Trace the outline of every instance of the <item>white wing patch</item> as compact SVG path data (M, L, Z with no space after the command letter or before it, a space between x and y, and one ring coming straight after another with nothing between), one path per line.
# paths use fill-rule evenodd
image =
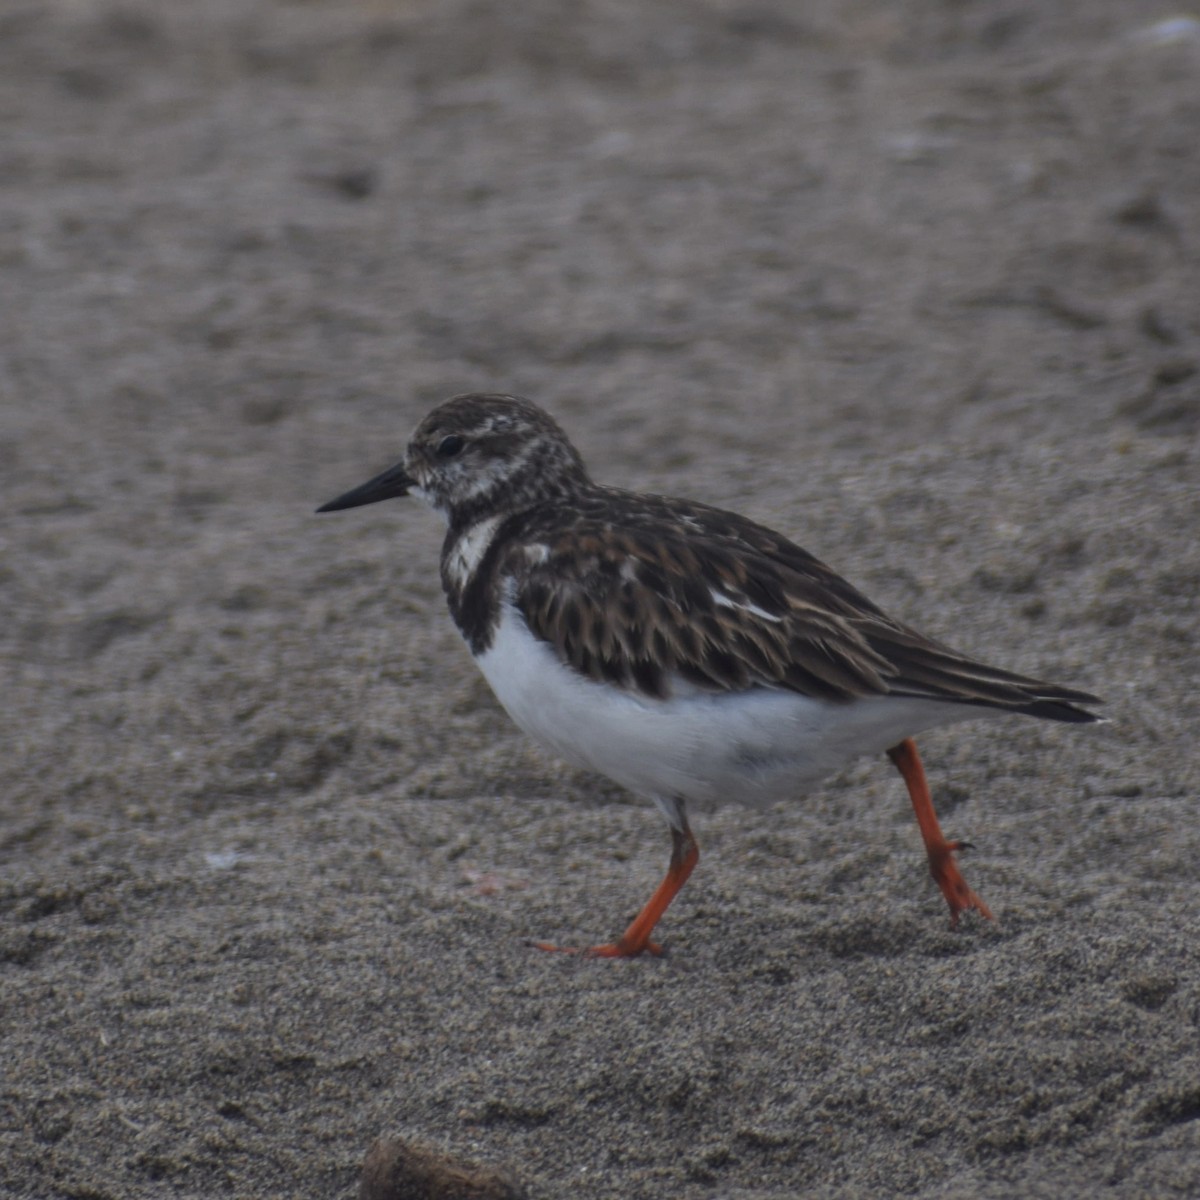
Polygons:
M747 612L760 619L776 623L782 622L783 618L770 613L745 599L734 599L725 594L715 590L709 590L713 603L721 607L732 608Z

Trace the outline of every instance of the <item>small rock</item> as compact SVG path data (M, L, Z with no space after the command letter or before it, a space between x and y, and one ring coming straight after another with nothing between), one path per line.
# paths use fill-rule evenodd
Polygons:
M439 1151L392 1137L376 1140L365 1158L359 1195L361 1200L525 1200L528 1193L506 1174L452 1159Z

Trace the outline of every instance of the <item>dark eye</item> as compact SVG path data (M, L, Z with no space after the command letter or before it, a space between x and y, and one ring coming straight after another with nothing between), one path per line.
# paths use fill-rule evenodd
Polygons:
M451 458L460 453L465 444L464 438L458 435L448 435L441 440L437 446L436 453L440 458Z

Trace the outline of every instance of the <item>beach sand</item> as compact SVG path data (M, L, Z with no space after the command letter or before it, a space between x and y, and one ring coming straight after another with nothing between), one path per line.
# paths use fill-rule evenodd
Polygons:
M1200 25L1124 0L964 5L935 2L344 0L9 0L0 14L0 479L0 688L0 1194L41 1198L355 1197L367 1148L384 1135L507 1172L536 1200L1200 1196L1200 864L1197 607L1200 584ZM1084 729L1004 718L933 733L920 743L946 833L972 841L963 871L997 916L949 930L900 777L885 760L865 761L766 813L731 806L695 820L702 862L660 927L667 956L614 963L539 953L527 940L600 941L618 934L666 869L670 838L653 807L533 749L491 698L446 615L437 577L440 522L414 501L318 517L313 508L398 459L413 424L438 400L467 389L527 394L558 416L600 480L729 506L785 531L901 618L979 658L1102 694L1109 723Z

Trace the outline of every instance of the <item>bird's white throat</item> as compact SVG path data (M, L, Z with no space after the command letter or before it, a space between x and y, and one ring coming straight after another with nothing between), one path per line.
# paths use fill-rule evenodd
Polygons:
M460 590L465 587L479 566L487 552L503 519L502 513L478 520L460 534L446 557L444 570L448 579Z

